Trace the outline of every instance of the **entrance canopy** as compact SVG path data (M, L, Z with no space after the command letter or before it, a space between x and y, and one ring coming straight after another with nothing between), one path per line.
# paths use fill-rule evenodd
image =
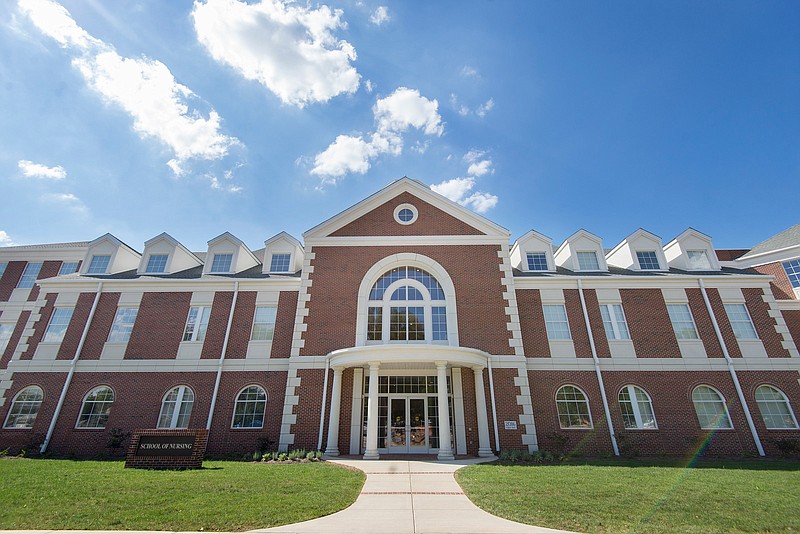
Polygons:
M460 347L423 344L404 344L377 345L356 347L337 350L329 354L330 367L355 367L378 363L384 368L393 364L417 364L421 366L443 362L452 367L487 367L489 355L482 351L476 349Z

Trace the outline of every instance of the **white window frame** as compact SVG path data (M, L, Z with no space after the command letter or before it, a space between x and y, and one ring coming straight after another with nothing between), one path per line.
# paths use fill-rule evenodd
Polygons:
M653 250L637 250L635 253L637 261L640 270L651 271L662 270L661 265L658 256L657 252ZM655 260L655 267L649 266L645 267L642 263L642 259L639 254L646 255L652 255ZM649 256L647 259L650 260Z
M13 334L14 329L15 325L11 323L0 323L0 357L4 353Z
M111 409L116 398L115 393L111 387L106 385L102 385L92 389L84 396L78 418L76 422L75 428L80 429L104 429L106 428ZM108 391L111 395L111 399L97 400L97 396L102 392ZM90 399L93 393L95 397Z
M649 394L641 387L629 384L620 389L618 396L623 422L623 427L627 430L657 430L658 428L656 419L652 404L652 400ZM623 403L629 405L634 418L635 426L627 426L623 407ZM652 426L647 426L643 417L641 408L642 404L646 404L649 408L652 419ZM628 400L623 400L622 396L625 391L628 395Z
M704 271L711 270L712 268L709 256L707 250L703 249L699 249L697 250L687 250L687 255L686 259L688 268L689 270L700 271ZM693 265L692 254L700 255L704 258L705 262L704 266L697 266Z
M205 336L210 318L211 310L211 306L191 306L188 313L182 338L182 342L204 342ZM192 328L191 334L189 334L189 339L186 338L191 324ZM192 317L192 310L197 310L195 317Z
M195 396L191 387L184 385L180 385L172 388L162 397L162 403L156 428L188 428L190 422ZM168 403L174 405L167 414L165 410ZM169 396L176 391L176 396L175 400L168 400ZM185 414L180 414L187 403L189 407ZM163 425L161 420L168 416L169 421L165 421Z
M277 315L277 306L256 306L254 313L253 322L251 332L250 341L261 341L266 342L274 340L274 333ZM261 337L263 336L256 337L257 329L258 326L263 326L267 328L271 327L268 337ZM272 310L269 314L266 321L259 321L259 309L264 310Z
M55 307L51 315L47 327L40 343L61 343L69 326L74 310L72 307Z
M547 335L549 341L572 341L571 330L567 314L565 304L543 304L542 309L546 327ZM560 317L555 320L551 318L548 318L548 310L555 310L560 309L563 313L563 321ZM556 337L562 335L563 333L559 327L559 331L554 330L556 325L562 325L566 325L566 333L567 337Z
M576 251L576 258L578 265L578 269L581 271L600 271L600 264L598 255L596 250L589 250L587 251ZM592 255L594 259L594 266L585 267L580 259L588 256L586 255Z
M128 343L138 314L138 307L118 307L114 318L107 342L110 343ZM131 315L133 320L128 321Z
M59 269L58 276L61 276L77 273L81 262L78 261L64 261L61 265ZM71 270L67 271L67 266L75 266Z
M111 259L111 255L103 254L98 255L93 255L87 268L86 274L105 274L108 272L108 268ZM107 258L101 270L99 266L94 263L101 258Z
M3 425L3 429L16 429L23 430L32 429L44 399L44 393L43 388L37 385L30 385L19 391L14 397ZM33 400L20 400L21 395L30 391L33 392L37 391L36 396ZM17 425L16 420L21 417L30 418L24 425ZM19 409L14 410L18 404L21 405ZM13 416L14 426L9 426L12 421Z
M271 254L270 259L270 266L269 273L290 273L292 268L292 253L280 252L276 252ZM288 257L286 269L279 270L274 268L275 264L276 257Z
M0 277L1 279L4 274L8 264L8 262L0 262Z
M800 288L800 258L797 258L782 262L782 266L789 280L791 286L795 289Z
M411 204L405 203L399 205L395 208L393 212L393 216L396 222L402 225L409 225L414 223L418 218L418 212L415 206ZM412 212L412 216L409 220L405 221L400 218L400 213L404 210L408 210Z
M526 270L532 272L542 272L550 270L547 255L547 253L543 251L529 251L525 253ZM531 267L531 256L541 256L544 261L544 268L540 269L536 269Z
M741 303L735 303L731 304L723 304L735 336L736 340L758 340L759 337L746 305Z
M605 332L608 340L631 340L630 333L625 316L623 308L621 303L605 303L600 305L601 315L603 322Z
M700 427L705 430L732 430L734 429L725 398L717 389L707 384L700 384L692 390L691 398ZM704 412L701 418L701 414L697 406L713 405L722 406L723 412L716 411L717 422L712 426L704 426L703 417L709 417L710 413ZM696 399L695 394L702 388L706 388L717 395L718 400ZM723 421L727 421L727 426L720 425ZM724 414L725 418L720 417Z
M210 268L209 273L230 273L232 269L233 265L233 253L215 253L212 258L212 263ZM227 265L227 269L221 270L217 260L219 257L221 263L223 257L229 257L229 261L226 261Z
M166 272L169 261L169 254L150 254L147 263L145 267L145 274L163 274ZM153 264L154 258L159 260L157 265ZM151 269L151 267L156 267L161 269L159 270ZM163 258L163 265L161 265L161 258Z
M34 286L43 265L42 262L28 262L17 284L16 288L30 289Z
M557 416L559 423L559 427L564 430L589 430L593 429L593 422L591 414L591 410L587 393L575 384L563 384L556 392L555 399L557 411ZM559 399L559 393L566 388L573 388L582 395L583 400L569 399ZM582 418L584 416L588 417L589 426L579 425L573 425L565 426L561 416L569 418L576 417ZM584 415L579 409L577 413L571 413L568 406L581 404L585 405L586 412ZM567 411L563 414L560 408L562 406L567 407Z
M681 341L686 340L699 340L700 338L690 307L687 303L667 303L668 314L677 340ZM683 335L684 329L680 329L676 328L676 324L681 325L686 325L690 322L693 330L694 336L688 336ZM678 317L673 314L673 310L677 310L678 307L685 309L690 321L688 321L683 317Z
M755 391L755 398L763 423L768 430L798 430L798 423L788 398L782 390L770 384L760 384ZM782 417L785 422L789 422L789 417L792 424L791 426L770 426L767 416L774 417ZM759 392L762 388L766 388L777 394L782 398L782 402L778 399L774 398L766 399L759 399ZM777 404L782 404L785 408L785 413L765 413L764 407Z
M257 384L250 384L239 391L235 398L233 414L231 424L232 429L260 429L264 428L266 409L266 405L268 401L268 396L265 388ZM242 395L252 388L257 388L263 398L249 399L241 399ZM252 424L248 425L237 425L237 416L242 417L242 421L252 417L252 422L256 422L255 416L260 415L261 424L257 426Z

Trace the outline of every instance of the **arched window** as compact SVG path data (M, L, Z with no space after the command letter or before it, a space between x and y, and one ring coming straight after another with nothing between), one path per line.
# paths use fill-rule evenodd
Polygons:
M84 398L81 410L77 424L77 428L83 428L102 429L106 427L108 419L114 399L114 391L109 387L105 386L101 386L90 391Z
M182 385L174 388L167 393L163 400L157 428L188 428L190 418L193 406L194 398L193 391L187 386Z
M700 385L693 390L692 399L699 422L702 429L732 429L733 427L726 405L724 397L715 389L706 385Z
M264 389L256 385L251 385L240 391L236 399L232 424L232 428L263 428L267 397Z
M563 430L572 428L581 429L589 429L593 428L591 416L587 397L583 391L577 387L572 385L565 385L560 388L556 395L556 402L560 426Z
M648 394L642 389L633 385L626 385L619 391L619 402L625 429L657 429L651 400Z
M755 398L763 420L767 429L798 429L798 424L787 398L781 390L769 385L761 385L756 389Z
M41 388L37 386L30 386L22 390L15 396L5 422L4 428L32 428L33 425L43 400L43 392Z
M390 270L382 275L371 288L368 299L367 333L366 337L367 343L435 343L446 344L448 340L447 315L447 305L444 292L439 282L428 272L420 268L409 266L402 266Z

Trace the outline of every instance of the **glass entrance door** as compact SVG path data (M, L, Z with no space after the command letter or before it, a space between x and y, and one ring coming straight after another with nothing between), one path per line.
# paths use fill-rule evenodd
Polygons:
M426 418L426 398L407 397L399 398L389 398L390 424L388 428L389 433L387 441L389 452L401 452L405 453L412 452L424 453L428 452L428 426Z

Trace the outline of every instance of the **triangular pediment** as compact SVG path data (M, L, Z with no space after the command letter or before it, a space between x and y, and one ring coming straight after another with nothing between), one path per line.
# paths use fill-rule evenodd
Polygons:
M508 230L435 192L420 182L404 177L358 203L304 233L304 240L332 237L383 236L418 236L468 235L500 237L507 240L510 236ZM413 212L412 222L401 223L397 217L398 211L406 207Z

